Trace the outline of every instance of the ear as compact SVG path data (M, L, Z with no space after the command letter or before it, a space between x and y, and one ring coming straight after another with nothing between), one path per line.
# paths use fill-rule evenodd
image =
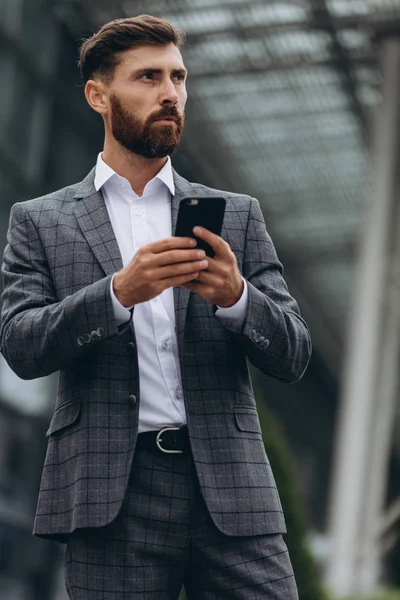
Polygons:
M99 80L90 80L86 83L85 90L85 96L88 103L91 107L95 111L102 115L106 114L108 110L108 104L107 99L108 97L105 84Z

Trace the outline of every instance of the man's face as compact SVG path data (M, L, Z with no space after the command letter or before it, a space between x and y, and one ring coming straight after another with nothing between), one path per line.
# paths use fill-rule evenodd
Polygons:
M158 46L145 45L123 52L114 73L114 78L109 86L109 105L110 109L109 120L114 138L125 148L131 152L149 158L160 158L172 154L180 143L184 125L184 109L187 97L186 86L186 72L180 52L174 44Z

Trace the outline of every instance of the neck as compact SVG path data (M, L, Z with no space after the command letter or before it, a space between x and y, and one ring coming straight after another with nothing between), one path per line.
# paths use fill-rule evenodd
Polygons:
M167 157L153 159L134 154L119 145L116 141L110 143L106 139L102 156L103 160L107 164L119 175L128 180L133 190L138 196L142 196L146 184L155 177L167 162Z

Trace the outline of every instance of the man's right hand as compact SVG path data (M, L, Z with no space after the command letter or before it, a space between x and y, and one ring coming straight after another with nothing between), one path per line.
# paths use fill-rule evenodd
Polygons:
M170 237L159 241L142 246L133 257L129 264L116 274L113 281L113 288L115 295L121 304L126 307L150 300L161 293L169 287L181 285L195 279L201 271L207 268L209 262L204 259L205 255L204 251L193 248L196 242L193 238L183 237Z

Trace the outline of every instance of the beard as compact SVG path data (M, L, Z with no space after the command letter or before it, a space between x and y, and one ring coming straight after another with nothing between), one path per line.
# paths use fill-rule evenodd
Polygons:
M177 109L173 106L164 108L157 113L147 118L144 124L124 108L118 98L113 94L110 99L112 108L111 123L112 133L115 139L127 150L132 153L148 158L161 158L170 155L179 147L184 127L184 116L178 113ZM171 126L156 124L154 123L159 118L173 116L177 119L176 124Z

